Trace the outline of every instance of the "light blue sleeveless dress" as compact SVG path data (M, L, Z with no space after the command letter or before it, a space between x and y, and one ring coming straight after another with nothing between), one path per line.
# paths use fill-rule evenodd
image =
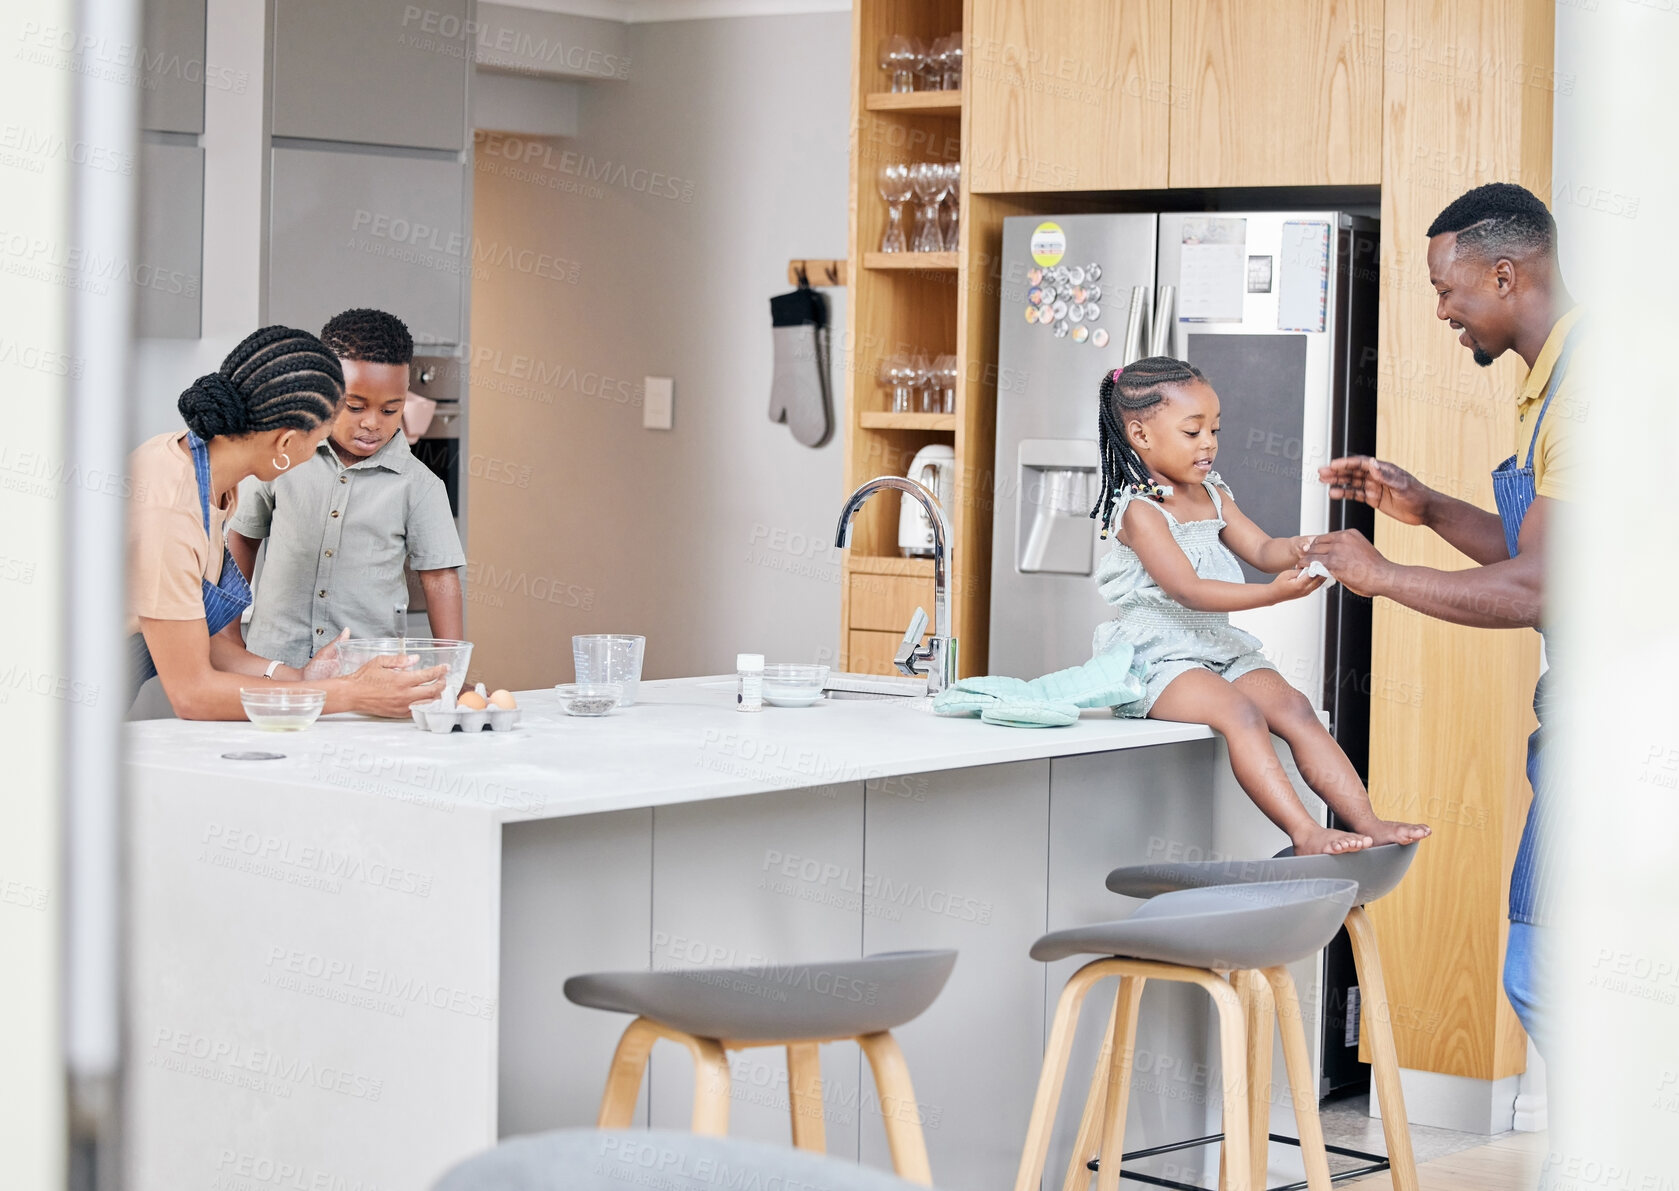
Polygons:
M1133 646L1135 668L1145 671L1145 692L1137 701L1114 708L1117 717L1143 718L1173 678L1200 667L1231 681L1254 670L1276 668L1262 653L1259 639L1231 625L1228 613L1195 611L1182 606L1165 593L1147 572L1136 553L1116 538L1095 569L1099 591L1115 611L1114 618L1097 627L1093 640L1093 654L1099 655L1121 642ZM1130 501L1141 500L1166 518L1175 539L1199 577L1238 584L1246 581L1239 561L1219 537L1224 526L1221 495L1231 491L1215 471L1203 483L1214 504L1215 518L1181 523L1161 504L1122 489L1116 504L1113 524L1118 525Z

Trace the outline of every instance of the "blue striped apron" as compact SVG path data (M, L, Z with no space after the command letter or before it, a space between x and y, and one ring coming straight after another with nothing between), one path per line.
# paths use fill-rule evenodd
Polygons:
M213 636L242 615L252 601L251 589L223 542L224 554L218 583L214 585L201 578L203 604L208 633ZM209 496L211 484L207 447L201 438L189 430L187 440L193 462L204 527L208 539L210 533ZM146 681L158 673L142 633L134 633L130 639L131 663L131 701Z
M1509 898L1509 919L1520 923L1542 924L1554 891L1544 874L1556 864L1550 854L1557 841L1555 820L1558 801L1552 788L1557 778L1545 760L1548 669L1536 686L1533 704L1539 727L1529 736L1526 769L1533 796L1513 868ZM1569 334L1553 368L1531 438L1525 466L1519 468L1514 453L1492 472L1494 496L1511 558L1519 554L1518 540L1522 523L1535 498L1534 454L1542 425L1568 366L1577 338L1578 324Z

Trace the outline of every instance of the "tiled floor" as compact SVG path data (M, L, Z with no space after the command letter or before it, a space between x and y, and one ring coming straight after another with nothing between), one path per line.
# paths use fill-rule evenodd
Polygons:
M1381 1121L1369 1115L1367 1095L1322 1104L1320 1114L1326 1143L1379 1154L1386 1152ZM1411 1131L1414 1154L1419 1165L1433 1159L1484 1145L1496 1138L1486 1135L1413 1125ZM1332 1170L1343 1169L1356 1161L1332 1156Z

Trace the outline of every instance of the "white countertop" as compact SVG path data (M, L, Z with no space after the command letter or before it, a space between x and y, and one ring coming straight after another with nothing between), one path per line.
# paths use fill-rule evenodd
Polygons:
M482 811L504 821L560 817L873 779L888 780L942 770L1128 749L1213 737L1207 726L1115 718L1105 709L1086 712L1077 724L1062 728L1016 729L931 714L923 701L827 700L807 708L766 708L756 715L735 711L733 675L642 682L636 705L597 719L565 716L552 690L520 692L521 725L510 732L430 734L405 721L383 721L347 714L324 717L303 733L269 733L243 723L152 720L126 725L130 766L216 777L235 784L253 779L331 788L438 808ZM244 751L280 753L274 760L228 760L222 754Z

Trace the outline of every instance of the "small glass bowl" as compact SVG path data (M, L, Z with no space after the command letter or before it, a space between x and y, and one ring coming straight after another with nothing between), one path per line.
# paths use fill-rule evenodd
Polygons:
M623 695L623 685L618 683L576 683L556 685L555 690L566 714L575 716L594 717L607 715L619 705Z
M291 688L262 687L240 689L240 700L248 718L255 726L268 731L301 731L311 726L322 712L326 698L325 690L309 688Z
M816 664L777 663L765 665L762 687L764 701L772 705L795 707L810 706L822 699L824 685L829 672L829 666Z

